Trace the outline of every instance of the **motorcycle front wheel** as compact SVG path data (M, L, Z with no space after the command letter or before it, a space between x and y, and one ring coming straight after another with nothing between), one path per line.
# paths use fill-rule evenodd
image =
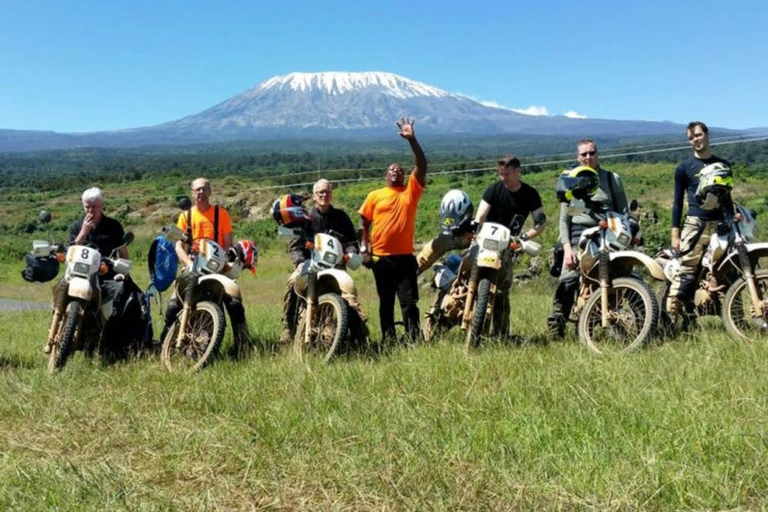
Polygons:
M77 332L82 310L81 304L73 301L68 304L62 318L60 319L58 329L54 339L49 356L48 367L48 373L52 374L65 365L68 358L73 351L75 342L75 336Z
M323 358L324 362L329 362L336 354L347 335L349 320L349 308L346 302L336 293L327 293L320 296L315 307L315 316L314 323L308 344L305 339L306 325L306 309L304 310L298 325L294 343L295 354L301 361L305 355L311 354Z
M768 335L768 270L758 270L754 277L757 293L762 303L763 312L762 316L758 316L753 305L747 281L742 277L736 280L731 286L726 294L722 311L722 319L728 333L735 338L748 341L754 341Z
M473 311L472 322L468 331L466 344L468 351L479 346L482 336L487 334L489 325L492 315L489 306L491 295L491 283L490 279L486 277L479 280Z
M635 278L618 278L613 280L609 295L608 327L603 328L602 323L600 288L596 290L588 299L580 315L578 329L580 341L588 348L596 353L615 352L629 352L642 346L652 335L659 318L659 304L648 284Z
M164 366L171 372L195 372L201 369L211 362L218 351L223 339L225 331L225 322L224 313L218 305L209 301L202 301L197 304L195 310L190 313L185 337L179 342L178 338L182 313L180 312L163 341L161 352L161 360Z

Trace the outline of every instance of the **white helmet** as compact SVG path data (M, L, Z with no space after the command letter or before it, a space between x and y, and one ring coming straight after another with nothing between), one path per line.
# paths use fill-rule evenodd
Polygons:
M446 233L454 233L468 227L472 219L473 211L473 205L469 197L464 191L457 189L453 189L446 193L441 200L439 211L439 220L442 231Z

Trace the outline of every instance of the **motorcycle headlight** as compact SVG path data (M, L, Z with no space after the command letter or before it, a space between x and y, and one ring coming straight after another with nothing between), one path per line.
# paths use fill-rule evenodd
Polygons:
M497 240L487 239L483 241L483 249L491 251L498 251L500 246L499 241Z
M330 253L326 253L323 257L323 261L326 263L330 265L335 265L336 263L337 258L336 254Z
M90 267L88 263L78 262L74 264L73 268L73 272L80 275L87 276L89 272Z

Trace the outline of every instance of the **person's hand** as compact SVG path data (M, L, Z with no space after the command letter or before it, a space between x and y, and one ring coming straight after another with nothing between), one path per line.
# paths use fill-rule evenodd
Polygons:
M680 252L680 238L678 237L672 237L671 242L671 248L678 253Z
M78 235L77 240L85 240L89 233L95 228L96 224L95 217L91 213L87 213L84 218L80 233Z
M575 269L578 263L578 259L576 254L570 245L564 245L564 265L566 269Z
M396 123L398 127L400 136L408 140L415 139L414 127L414 121L407 117L403 117Z

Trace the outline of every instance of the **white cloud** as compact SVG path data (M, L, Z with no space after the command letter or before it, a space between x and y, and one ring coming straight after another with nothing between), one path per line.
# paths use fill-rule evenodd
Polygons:
M510 109L517 113L529 115L534 116L547 116L549 115L547 107L543 106L538 106L532 105L526 108L514 108Z
M570 110L562 114L566 117L574 119L586 119L586 116L577 112L573 110Z

